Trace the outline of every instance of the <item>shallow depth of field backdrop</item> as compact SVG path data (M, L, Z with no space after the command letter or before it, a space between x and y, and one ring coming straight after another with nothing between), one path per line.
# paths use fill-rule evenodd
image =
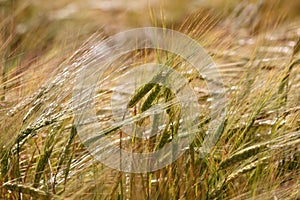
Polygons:
M268 0L247 1L197 0L178 0L152 1L114 0L110 1L98 0L64 0L58 1L40 0L0 0L0 199L300 199L300 1ZM181 32L198 41L212 58L220 71L226 91L227 111L224 126L219 129L220 138L210 154L203 158L199 156L199 151L210 120L208 116L211 98L203 80L192 73L186 75L202 109L199 117L200 121L194 141L179 159L164 168L154 172L134 174L119 172L100 163L88 152L78 136L74 123L72 91L76 75L82 67L81 63L89 56L94 44L116 33L132 28L152 26L174 29ZM151 151L160 148L172 140L176 132L176 125L180 124L180 107L174 105L166 114L169 120L162 132L154 138L144 141L120 135L118 130L107 132L111 137L111 145L118 145L121 138L138 150L142 146ZM147 50L134 52L121 58L114 65L128 64L133 65L153 61L175 67L184 65L184 61L165 52ZM103 107L104 102L111 98L114 85L105 85L107 87L96 90L95 98L97 115L102 119L111 117L111 110ZM174 96L167 88L160 88L154 104ZM140 107L148 99L147 94L135 105L135 112L139 112ZM140 126L147 126L149 119L136 122ZM115 78L121 77L123 73L113 73Z

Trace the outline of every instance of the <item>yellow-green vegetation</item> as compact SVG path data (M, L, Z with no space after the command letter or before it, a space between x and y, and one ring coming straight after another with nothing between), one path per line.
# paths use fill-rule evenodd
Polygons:
M1 65L0 98L0 199L300 199L300 2L296 0L288 1L272 0L242 1L201 0L151 1L81 1L0 0L0 61ZM74 121L72 92L76 75L91 55L95 44L113 34L130 28L150 25L175 29L186 34L200 43L214 60L222 76L226 90L227 112L224 126L219 129L221 136L210 154L205 157L199 156L204 135L208 128L210 108L210 93L206 87L204 78L193 72L187 73L190 69L184 60L162 51L146 50L136 51L122 57L112 64L134 66L148 62L155 62L168 65L181 72L186 77L198 98L201 109L196 137L185 153L173 163L158 171L138 174L130 174L114 170L100 163L88 152L78 136ZM126 137L118 127L111 127L102 121L104 133L110 137L112 145L119 145L128 150L144 150L151 151L158 150L171 141L177 133L180 124L181 106L177 104L175 92L158 84L149 83L137 89L127 105L128 112L135 115L148 110L156 104L163 102L166 106L166 116L165 125L160 134L147 140L131 137ZM111 112L102 106L109 103L114 85L113 80L111 85L105 85L98 89L94 98L97 114L102 120L111 117ZM107 70L103 75L118 79L121 74ZM148 126L149 117L135 122L136 126Z

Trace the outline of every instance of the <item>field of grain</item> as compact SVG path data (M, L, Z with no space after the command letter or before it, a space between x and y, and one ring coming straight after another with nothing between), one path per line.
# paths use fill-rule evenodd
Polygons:
M73 0L52 1L24 0L0 0L0 192L0 199L279 199L300 199L300 11L300 2L296 0L247 0L183 0L148 1L118 0ZM94 51L101 52L98 48L102 41L117 33L131 29L150 26L176 30L198 42L213 60L221 76L227 102L218 106L218 110L226 109L223 123L216 130L219 137L211 150L203 156L201 150L212 119L209 115L213 97L206 84L206 79L197 75L190 64L183 59L163 50L144 49L128 53L117 59L103 73L101 83L94 88L94 96L90 98L95 109L95 118L86 114L92 129L86 130L86 136L80 135L75 117L76 113L85 111L74 94L77 78L90 63L101 68L101 59L95 58ZM103 164L96 158L105 147L97 146L97 137L90 137L89 131L96 128L110 140L106 145L120 147L132 152L150 152L158 150L180 137L178 130L182 125L181 117L184 110L176 100L176 92L160 85L147 85L137 89L132 80L148 78L140 73L133 77L125 75L138 66L146 63L157 63L170 66L185 78L196 97L200 109L197 123L192 127L195 137L179 158L158 170L141 173L132 173L116 170ZM123 133L113 117L114 112L119 113L123 105L116 94L123 95L131 101L125 106L131 119L121 125L126 128L130 125L147 129L155 123L156 117L141 116L142 112L152 110L164 113L163 127L155 129L158 134L145 140L135 137L136 129L129 136ZM130 88L135 88L135 93L129 93ZM155 104L167 105L164 109ZM86 144L94 144L90 150ZM172 148L171 153L177 152Z

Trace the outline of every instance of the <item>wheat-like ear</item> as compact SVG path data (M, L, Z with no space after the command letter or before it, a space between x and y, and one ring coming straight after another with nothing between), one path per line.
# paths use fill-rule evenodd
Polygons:
M135 106L151 89L155 86L155 83L149 83L145 84L146 85L140 87L135 93L130 100L127 105L127 108L131 108Z
M281 100L279 101L281 105L282 105L286 104L287 98L288 97L289 81L291 73L295 66L300 64L300 59L294 59L292 62L287 65L278 89L278 95L282 96ZM298 43L297 45L299 45Z
M224 169L239 162L243 160L245 160L253 156L254 156L265 149L268 146L269 142L267 142L260 144L256 144L256 145L245 148L235 153L228 158L227 158L221 162L220 167L220 169Z
M226 187L227 184L231 182L235 179L244 174L256 168L260 165L264 164L268 164L266 162L269 158L269 156L267 156L262 158L261 158L255 161L254 161L247 165L242 167L243 168L238 168L237 170L233 172L222 181L220 182L221 184L214 190L209 194L209 199L214 199L218 196L219 196L222 191L223 188Z
M141 112L143 112L149 109L152 105L152 104L157 98L160 92L161 88L162 87L158 84L157 83L149 95L144 102L141 107Z
M61 132L61 125L56 125L55 127L51 129L49 134L48 134L46 139L45 141L44 150L42 154L40 155L38 159L36 168L35 173L33 187L37 188L39 185L40 180L44 170L47 164L50 157L56 141L55 140L55 136L59 135Z

